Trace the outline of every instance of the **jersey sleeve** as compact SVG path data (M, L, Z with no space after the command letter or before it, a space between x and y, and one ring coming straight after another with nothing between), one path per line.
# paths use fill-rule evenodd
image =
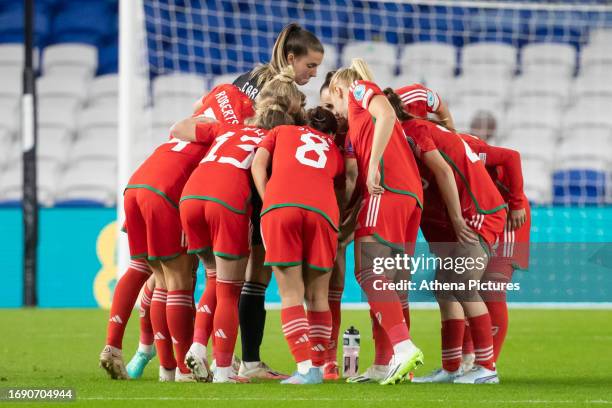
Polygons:
M219 132L220 127L218 123L197 123L195 131L196 141L203 144L211 144Z
M509 182L507 187L509 191L509 195L508 204L511 210L525 208L525 202L523 201L524 193L523 188L524 182L522 172L520 153L514 150L490 145L483 141L471 135L462 135L462 137L474 152L476 152L487 168L496 167L501 167L506 178Z
M361 107L364 110L368 110L371 102L374 96L379 95L385 95L382 91L375 83L368 81L356 81L349 89L349 102Z
M432 137L431 138L430 132L439 131L435 127L431 126L427 126L423 124L417 124L414 126L410 126L407 130L409 132L405 132L409 143L415 152L417 157L421 158L423 154L437 149L437 147Z
M408 112L425 112L434 113L438 111L441 104L441 100L438 94L425 86L419 83L407 86L395 90Z
M266 149L270 154L274 153L276 139L277 129L273 129L267 133L258 145L258 147Z

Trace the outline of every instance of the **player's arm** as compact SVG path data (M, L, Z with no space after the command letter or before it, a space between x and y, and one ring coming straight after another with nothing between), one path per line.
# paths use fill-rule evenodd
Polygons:
M447 208L448 213L459 242L468 242L477 240L477 235L466 223L462 215L460 200L456 183L453 171L438 150L432 150L427 152L423 153L423 162L433 173L440 192Z
M357 181L358 174L358 170L357 161L355 158L345 158L345 188L343 193L341 210L345 210L349 203L355 190Z
M269 166L271 159L271 153L266 149L260 146L256 152L251 166L251 170L255 186L262 200L263 200L268 180L268 175L267 170Z
M196 131L198 124L208 124L216 122L215 120L202 115L199 116L187 118L175 123L171 128L171 135L172 137L180 140L193 142L197 140L197 133Z
M375 120L375 125L370 160L368 166L368 172L366 180L367 187L370 194L382 194L385 190L380 184L380 179L379 164L392 134L393 128L397 119L395 112L387 99L384 95L375 95L369 104L368 110Z
M455 124L447 104L440 100L439 107L435 113L437 117L443 125L447 128L455 130Z
M515 230L521 227L526 221L526 204L524 201L524 193L523 189L524 183L522 172L520 152L511 149L486 145L480 150L486 154L486 162L488 166L501 166L509 181L508 187L509 191L508 205L510 210L508 216L508 226L511 230Z

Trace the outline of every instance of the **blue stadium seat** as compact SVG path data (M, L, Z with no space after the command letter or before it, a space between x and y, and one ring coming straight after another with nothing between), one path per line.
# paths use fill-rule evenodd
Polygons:
M553 204L558 205L600 205L605 203L605 180L606 176L604 172L600 171L585 169L573 169L567 170L555 171L553 175Z
M106 0L88 0L76 2L64 3L64 7L59 10L54 19L53 24L53 37L52 41L55 43L70 42L76 42L97 45L104 36L108 35L117 30L117 22L113 23L113 19L116 18Z
M115 41L113 41L104 46L100 46L98 49L98 66L97 75L103 75L111 73L118 73L118 44L115 38Z
M13 1L4 6L0 5L0 42L23 42L23 24L24 14L23 1ZM47 7L42 4L35 7L35 42L37 46L46 45L51 28L50 15Z

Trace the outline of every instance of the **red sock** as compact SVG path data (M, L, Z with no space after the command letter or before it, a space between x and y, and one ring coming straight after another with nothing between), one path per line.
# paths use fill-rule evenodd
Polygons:
M153 293L146 284L141 299L139 314L140 320L140 344L152 345L154 341L153 327L152 329L150 314L151 300Z
M296 363L298 363L310 359L310 344L308 336L309 325L306 316L306 314L302 305L299 305L281 309L281 318L283 333Z
M493 370L495 366L494 365L493 339L491 325L491 320L489 314L487 313L476 317L469 318L469 324L474 345L475 353L475 363L488 369Z
M470 329L468 321L466 319L465 324L463 339L462 354L473 354L474 352L474 347L473 343Z
M462 356L462 348L463 336L465 328L465 319L450 319L448 320L442 321L441 335L442 339L442 365L445 370L453 372L460 368Z
M167 322L166 313L167 291L166 289L155 288L152 299L150 311L151 317L151 321L154 332L155 345L160 363L161 366L168 370L175 369L177 365L173 352L173 346Z
M115 288L112 301L109 320L107 328L107 335L106 344L121 349L125 328L142 287L150 276L151 272L146 261L140 260L132 260L129 267L125 273L118 281Z
M337 353L338 339L341 323L341 299L344 287L330 287L329 292L329 304L331 316L331 334L326 355L326 362L337 362Z
M197 306L196 313L193 341L206 346L207 345L211 335L213 326L213 321L217 302L216 295L216 270L210 269L206 271L207 277L205 289Z
M380 325L373 312L370 309L370 314L372 325L372 331L375 349L375 355L374 364L379 365L388 365L390 360L394 353L392 346L389 341L388 337L381 325Z
M495 301L485 302L488 309L491 321L493 338L494 354L494 361L497 361L501 351L508 329L508 312L505 293L502 295L498 295Z
M328 311L307 311L307 318L309 325L309 330L308 335L311 347L310 358L313 365L318 367L323 366L326 360L326 355L329 344L332 328L332 318L331 311L327 310Z
M410 330L410 312L408 298L408 293L406 292L398 295L399 297L402 309L402 313L409 333Z
M213 329L215 338L214 347L214 351L217 367L227 367L231 365L238 332L239 322L238 306L242 287L244 281L224 281L217 279L216 283L217 287L217 305L214 317Z
M182 373L189 373L190 371L184 363L185 356L192 343L193 337L193 324L194 324L192 312L193 308L193 298L191 290L177 290L168 292L166 310L168 326L174 348L177 365Z
M371 268L356 272L356 278L367 297L371 309L386 333L391 344L394 345L402 341L410 339L409 333L402 311L401 305L397 293L393 290L376 290L374 283L377 280L382 281L381 288L387 281L383 275L375 275Z

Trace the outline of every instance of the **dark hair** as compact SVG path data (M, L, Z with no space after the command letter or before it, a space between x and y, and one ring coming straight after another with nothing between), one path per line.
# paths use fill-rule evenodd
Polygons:
M319 94L321 94L322 93L324 89L329 88L331 80L333 76L337 71L335 70L331 70L333 71L330 71L326 74L325 79L323 83L320 88Z
M330 134L336 134L338 127L338 123L334 114L330 111L322 107L316 107L307 111L307 124L311 127L323 133Z
M324 47L318 38L311 32L302 28L298 23L290 23L279 33L272 50L272 54L270 62L257 68L253 72L252 77L258 76L258 87L265 83L280 72L289 65L287 58L290 53L297 57L307 55L310 50L317 52L324 53Z

